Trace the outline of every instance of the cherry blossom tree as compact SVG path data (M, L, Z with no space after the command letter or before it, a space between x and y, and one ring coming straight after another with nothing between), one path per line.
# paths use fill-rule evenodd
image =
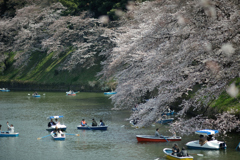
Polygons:
M88 12L84 12L79 16L61 16L62 11L66 9L61 3L55 3L43 8L41 5L31 5L17 10L15 17L10 19L0 19L0 53L8 53L12 52L15 54L14 59L15 59L14 66L17 67L28 64L32 52L45 53L49 54L53 53L52 58L58 59L60 54L66 55L66 59L57 70L66 70L70 71L79 65L83 68L89 68L96 64L101 58L99 58L98 53L106 48L113 46L113 42L111 42L109 37L104 35L104 34L113 32L106 27L103 27L98 19L93 19ZM4 62L8 56L2 56L0 62ZM4 71L4 65L1 64L2 72ZM40 1L32 1L36 3Z
M134 5L130 8L128 13L122 19L123 25L118 28L118 33L113 41L118 45L112 49L101 53L109 58L102 63L104 67L102 71L99 75L106 79L114 77L118 83L116 90L117 94L111 97L115 109L130 108L138 104L138 111L133 112L129 119L133 119L138 120L137 126L140 127L154 123L161 117L167 106L175 104L179 101L180 105L174 106L179 112L180 120L172 124L173 129L182 133L188 128L187 133L193 132L197 129L208 127L219 129L223 132L238 128L239 120L229 113L224 113L216 115L214 119L207 118L203 111L208 109L210 104L225 90L227 85L231 79L238 77L240 68L239 62L240 40L239 1L233 0L158 0ZM204 113L189 120L183 118L190 110L197 113ZM231 123L225 123L231 119ZM195 89L197 85L199 89ZM191 94L191 97L186 95Z

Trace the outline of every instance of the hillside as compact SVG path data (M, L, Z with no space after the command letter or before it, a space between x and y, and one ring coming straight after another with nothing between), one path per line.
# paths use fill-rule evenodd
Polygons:
M0 81L8 83L2 83L1 87L7 87L13 89L31 89L35 90L35 86L39 88L51 90L65 90L70 88L72 89L86 91L100 91L102 87L96 77L96 73L101 70L100 62L104 57L98 56L100 52L113 46L113 42L110 41L111 35L109 36L103 35L111 31L107 27L100 23L98 19L89 18L88 12L84 12L81 16L63 16L59 15L66 9L61 3L57 3L43 9L42 7L33 5L17 10L15 18L9 19L1 19L0 24L0 35L1 49L0 62L1 70ZM63 87L58 87L59 85Z

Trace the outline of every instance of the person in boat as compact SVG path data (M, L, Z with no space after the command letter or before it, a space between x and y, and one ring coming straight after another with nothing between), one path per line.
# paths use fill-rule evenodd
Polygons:
M85 120L86 119L82 119L81 124L81 126L86 126L87 124Z
M177 144L175 143L173 147L172 148L172 152L173 150L172 155L178 156L177 155L179 154L180 150Z
M56 137L60 137L62 133L63 132L59 129L58 128L57 126L56 126L53 132L55 136Z
M59 119L55 119L55 123L56 125L60 125L60 121L57 120Z
M32 95L38 95L38 93L36 92Z
M57 125L55 124L57 123L53 122L52 118L51 120L48 124L48 127L50 127L54 125Z
M171 137L176 138L176 132L174 131L172 132L173 136Z
M97 122L94 120L96 119L92 119L92 126L97 126Z
M56 126L53 132L55 137L57 136L58 128L57 126Z
M57 136L60 137L61 137L63 133L59 128L57 131Z
M184 157L188 156L187 149L186 151L185 147L182 147L182 151L177 155L180 157Z
M212 136L214 135L208 135L207 140L207 141L211 141L216 139Z
M161 135L159 133L159 129L157 127L155 134L156 137L161 137Z
M137 119L134 119L129 122L133 125L136 125L138 121L138 117Z
M2 125L0 123L0 131L1 133L1 129Z
M171 113L171 110L169 106L167 106L167 113Z
M200 135L199 138L199 143L202 147L207 141L207 138L202 135Z
M10 125L10 127L8 121L7 124L9 133L14 133L14 128L13 124Z
M99 126L105 126L105 124L101 119L100 122Z

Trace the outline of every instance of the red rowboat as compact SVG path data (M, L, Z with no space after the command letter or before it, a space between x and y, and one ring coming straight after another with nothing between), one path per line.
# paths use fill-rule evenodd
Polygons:
M136 135L136 137L139 143L140 142L161 142L176 141L181 141L181 137L177 136L171 136L171 137L169 136L157 137L153 135Z

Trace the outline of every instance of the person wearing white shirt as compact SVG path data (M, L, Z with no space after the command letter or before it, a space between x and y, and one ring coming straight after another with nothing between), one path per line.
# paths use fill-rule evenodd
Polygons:
M9 127L9 123L7 121L8 129L9 133L14 133L14 128L12 123Z

